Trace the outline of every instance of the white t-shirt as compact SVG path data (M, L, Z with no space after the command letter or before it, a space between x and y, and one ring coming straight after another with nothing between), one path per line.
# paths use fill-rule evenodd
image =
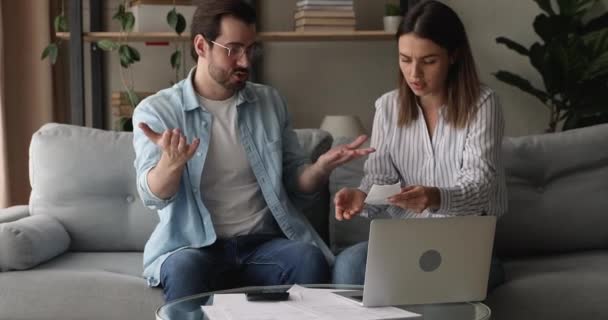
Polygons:
M265 218L271 218L271 213L263 197L261 190L250 165L238 134L237 121L236 94L226 100L221 101L211 100L199 96L199 103L214 116L210 136L209 147L202 174L201 185L201 193L203 201L210 213L216 233L219 238L230 238L236 236L257 233L263 227Z

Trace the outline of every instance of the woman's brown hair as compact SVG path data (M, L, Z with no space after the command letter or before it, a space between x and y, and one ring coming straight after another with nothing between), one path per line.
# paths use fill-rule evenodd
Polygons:
M434 0L430 0L421 2L408 10L396 34L397 41L402 35L411 33L421 38L428 39L448 51L449 56L455 58L449 68L447 79L447 122L456 127L461 128L465 127L475 114L477 104L480 94L480 83L464 26L455 12L446 5ZM402 73L399 72L399 108L398 126L406 126L418 118L419 114L415 94L409 87Z

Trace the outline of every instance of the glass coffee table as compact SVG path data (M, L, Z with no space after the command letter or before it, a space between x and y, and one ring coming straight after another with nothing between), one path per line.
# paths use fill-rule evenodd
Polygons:
M255 292L264 289L288 289L292 285L285 285L283 286L255 287L246 287L205 293L191 296L170 302L159 308L156 312L156 319L161 320L208 320L201 308L202 305L213 305L213 295L221 293L242 293ZM490 309L482 303L476 302L474 303L458 303L406 306L400 307L406 310L423 315L421 317L411 319L438 320L489 320L491 313ZM343 285L303 285L309 288L322 288L335 289L362 290L363 286Z

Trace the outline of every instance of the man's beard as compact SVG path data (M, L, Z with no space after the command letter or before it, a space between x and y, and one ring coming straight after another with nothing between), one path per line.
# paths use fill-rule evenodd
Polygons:
M230 71L220 68L211 62L210 61L208 69L211 77L214 80L223 87L228 90L232 90L236 91L242 89L246 84L247 78L248 80L249 70L245 68L237 68ZM244 74L243 80L233 80L232 77L236 74Z

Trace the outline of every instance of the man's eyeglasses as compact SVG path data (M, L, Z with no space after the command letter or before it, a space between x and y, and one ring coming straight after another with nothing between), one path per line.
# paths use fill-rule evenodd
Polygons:
M261 45L256 42L247 47L239 44L235 44L223 45L214 41L209 41L212 43L222 48L226 49L227 55L231 59L238 60L246 54L248 59L251 61L254 61L261 57L262 52Z

